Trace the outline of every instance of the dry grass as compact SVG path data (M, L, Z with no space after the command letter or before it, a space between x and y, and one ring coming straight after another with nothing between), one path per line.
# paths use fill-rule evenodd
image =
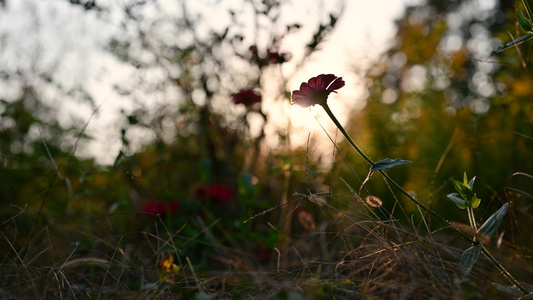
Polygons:
M217 220L208 225L201 219L195 224L202 227L197 236L185 236L183 227L172 233L165 230L161 218L142 230L122 235L113 235L111 217L98 218L102 224L107 223L108 231L100 236L86 236L80 229L66 230L49 226L28 236L19 236L17 218L21 218L24 212L4 222L2 229L1 296L5 299L87 299L110 298L119 299L142 298L166 299L202 297L210 298L244 298L249 299L314 297L322 298L413 299L452 299L479 298L495 291L485 287L494 276L483 262L476 266L472 279L461 285L453 283L458 271L457 263L464 248L453 248L446 228L430 233L419 224L400 222L382 208L373 208L353 197L329 194L295 195L294 208L304 203L316 206L319 213L314 230L307 230L289 215L284 221L292 220L293 231L280 242L280 247L272 250L268 261L259 262L257 255L244 245L220 240L227 228L219 228ZM179 262L183 269L167 276L158 276L157 261L164 249L182 257L178 248L192 246L211 249L208 256L194 262L187 256ZM267 214L254 218L249 222L263 222Z

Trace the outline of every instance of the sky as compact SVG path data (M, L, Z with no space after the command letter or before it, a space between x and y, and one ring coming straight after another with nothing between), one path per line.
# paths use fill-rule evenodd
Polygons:
M97 1L110 12L104 19L71 5L65 0L8 0L6 9L0 12L0 63L8 71L22 69L27 71L29 80L38 73L53 70L53 78L62 84L63 91L55 90L47 91L48 104L58 109L60 122L67 126L74 117L88 122L86 132L95 138L89 142L80 144L76 154L83 156L94 156L100 164L111 164L121 148L120 139L120 110L131 111L134 107L127 97L118 94L112 87L118 83L128 82L133 68L119 64L114 56L102 50L109 37L121 30L114 19L118 4L126 1ZM364 70L389 46L394 37L394 20L400 17L406 4L414 1L402 0L346 0L343 13L335 29L319 52L312 55L304 66L296 71L295 65L290 62L283 65L282 70L284 76L290 77L287 90L297 90L301 82L322 73L332 73L343 77L347 86L330 97L330 105L342 123L349 118L348 112L355 111L363 107L366 89L354 70ZM304 109L272 99L264 99L263 107L275 120L271 126L266 128L267 134L274 136L279 127L284 127L290 121L293 128L293 144L300 145L305 142L310 132L324 141L328 138L322 133L315 116L330 130L332 126L320 108ZM321 5L332 11L339 10L339 1L311 1L295 0L288 3L289 8L282 13L282 18L301 20L304 13L303 29L306 21L316 26L318 18L324 18ZM216 7L204 3L216 3L212 0L198 1L186 1L191 11L206 15L211 27L230 21L216 12ZM303 34L288 37L281 46L281 50L290 52L297 58L304 54L305 39L310 37ZM80 95L65 95L64 90L82 85L93 98L99 110L94 114L94 104L78 100ZM0 82L0 97L8 98L16 92L17 87ZM239 10L242 1L228 0L222 2ZM146 139L140 135L134 144L141 145ZM176 1L170 1L168 12L172 12L172 4ZM66 144L75 140L65 140Z

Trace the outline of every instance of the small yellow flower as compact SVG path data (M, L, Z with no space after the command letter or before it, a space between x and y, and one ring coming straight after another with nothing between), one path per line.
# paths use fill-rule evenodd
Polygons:
M177 274L180 270L180 266L176 265L174 262L174 258L173 254L169 251L163 254L158 262L157 267L159 276L161 281L172 282L171 278L173 274Z

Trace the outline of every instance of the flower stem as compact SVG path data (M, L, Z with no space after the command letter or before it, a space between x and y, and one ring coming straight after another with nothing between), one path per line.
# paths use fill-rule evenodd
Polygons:
M474 214L473 212L473 208L469 207L467 207L467 211L470 225L474 232L477 232L477 227Z
M402 193L408 198L420 207L443 222L465 239L475 245L479 244L479 242L471 238L456 228L452 226L449 221L424 205L407 192L386 173L382 170L378 170L383 176ZM322 106L328 115L350 144L368 163L374 166L375 164L355 143L347 133L327 104ZM528 292L483 246L482 248L482 252L501 273L524 294L528 294ZM476 228L473 212L469 211L469 219L473 228Z
M345 137L353 148L368 162L373 166L376 164L365 154L362 151L354 142L349 136L343 127L334 115L327 104L323 105L323 107L328 115L332 120L337 127Z
M454 230L458 232L461 236L472 243L476 243L469 237L454 227L451 226L450 222L446 219L425 206L417 200L392 179L389 175L382 170L378 171L392 184L397 188L406 196L412 201L418 205L423 209L429 213L436 217L448 225ZM362 151L355 143L347 133L343 127L334 115L327 104L323 106L325 111L348 141L353 148L368 162L373 166L376 164L366 155Z

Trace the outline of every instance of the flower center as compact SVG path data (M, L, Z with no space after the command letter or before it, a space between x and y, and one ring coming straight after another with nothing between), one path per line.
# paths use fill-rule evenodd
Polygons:
M316 91L312 96L312 103L314 104L318 104L323 106L326 105L327 100L329 93L330 92L324 91Z

